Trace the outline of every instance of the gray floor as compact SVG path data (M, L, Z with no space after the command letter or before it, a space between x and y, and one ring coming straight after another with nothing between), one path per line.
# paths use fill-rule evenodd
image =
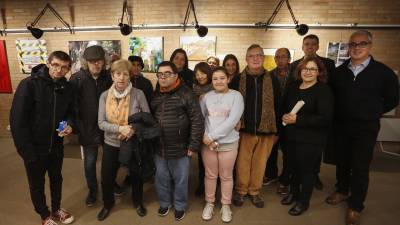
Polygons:
M104 222L98 222L96 216L101 207L101 202L97 202L93 208L87 208L84 204L84 199L87 191L85 186L83 172L83 165L81 160L79 146L67 144L63 170L64 181L63 186L63 196L62 207L71 211L77 220L73 224L80 225L102 224L106 225L127 224L174 224L178 223L185 224L221 224L218 204L213 220L208 222L202 221L201 216L203 200L194 197L194 191L197 182L196 173L197 160L193 159L190 180L190 196L188 212L184 220L175 223L172 212L165 218L158 217L156 213L158 205L153 186L149 184L145 184L145 204L148 210L148 215L143 218L137 216L130 203L130 196L126 195L119 199L110 216ZM328 165L323 165L321 175L325 187L323 191L314 191L310 208L305 214L299 217L292 217L287 214L288 207L280 205L280 197L275 193L276 184L262 188L266 204L265 209L257 209L247 200L242 208L233 207L233 220L230 224L253 225L257 224L276 225L337 225L344 224L345 205L331 206L324 203L324 199L333 189L335 167ZM0 139L1 150L0 155L0 225L38 225L41 221L34 211L30 200L26 176L22 162L15 150L11 139ZM366 203L367 207L362 215L362 225L399 225L400 215L400 158L377 152L371 167L369 194ZM399 145L392 145L387 147L399 152Z

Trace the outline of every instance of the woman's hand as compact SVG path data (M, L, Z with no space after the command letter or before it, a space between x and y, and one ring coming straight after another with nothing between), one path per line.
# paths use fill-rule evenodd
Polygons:
M203 137L203 143L208 146L214 141L210 139L207 134L204 134Z
M121 140L127 140L133 136L135 132L135 131L132 126L128 125L123 125L125 126L120 126L119 129L120 134L119 134L118 138Z
M295 114L287 113L289 114L284 114L282 118L282 121L286 124L294 124L296 123L297 115Z

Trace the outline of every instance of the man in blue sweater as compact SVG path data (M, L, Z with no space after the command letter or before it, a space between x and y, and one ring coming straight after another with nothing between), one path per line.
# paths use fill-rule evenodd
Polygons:
M348 207L346 219L346 225L355 225L360 223L360 212L363 210L368 188L369 178L369 168L373 155L374 148L380 127L380 119L383 114L391 110L397 106L399 101L399 85L398 78L392 70L385 65L377 61L369 54L372 47L372 34L364 29L353 33L350 38L349 43L349 49L350 59L337 68L331 82L335 97L335 120L334 127L336 139L335 144L337 164L336 174L337 180L336 191L326 199L327 204L335 205L347 199Z

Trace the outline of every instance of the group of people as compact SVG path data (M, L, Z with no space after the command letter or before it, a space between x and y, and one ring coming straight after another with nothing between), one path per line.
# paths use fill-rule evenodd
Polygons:
M125 182L132 185L132 203L140 217L148 213L143 203L143 183L154 177L159 203L158 216L166 216L173 207L176 221L184 218L188 201L188 180L191 157L197 151L199 167L199 180L195 196L204 196L205 204L202 214L202 220L211 220L214 214L217 186L221 191L221 220L229 223L232 219L231 203L240 208L248 197L255 207L263 209L262 185L278 178L277 157L279 148L282 152L283 165L277 192L283 196L280 204L292 206L287 213L296 217L308 210L314 186L323 188L318 175L323 154L335 156L337 184L336 191L326 198L326 203L335 205L347 200L348 208L345 221L347 225L359 224L368 188L370 164L382 114L396 107L399 101L398 78L390 68L375 60L370 53L373 43L372 34L364 29L353 33L349 40L349 59L336 68L333 61L316 55L320 42L316 34L304 37L302 46L304 57L292 63L288 48L279 48L275 54L276 69L268 71L263 68L264 54L261 45L253 44L246 51L246 67L240 72L238 59L232 54L226 55L221 66L218 58L212 57L196 65L193 71L188 68L188 58L184 49L176 49L169 60L159 63L156 75L158 80L155 91L150 81L142 75L143 61L138 55L112 62L110 70L106 70L104 49L99 46L88 47L83 54L84 62L80 71L72 75L69 81L65 78L71 66L71 58L62 51L51 52L47 63L33 68L31 76L21 81L15 93L10 114L11 131L18 152L24 161L32 200L35 210L41 217L42 225L69 224L75 219L67 210L60 208L62 180L61 170L63 161L63 137L73 132L78 134L83 153L86 182L89 190L85 202L88 207L93 206L98 198L98 184L96 170L98 148L102 145L101 184L103 206L97 217L100 222L108 217L115 203L114 195L121 193L115 180L120 165L129 169ZM51 212L46 204L44 188L46 171L49 177L51 196ZM67 121L66 127L58 126L62 121Z

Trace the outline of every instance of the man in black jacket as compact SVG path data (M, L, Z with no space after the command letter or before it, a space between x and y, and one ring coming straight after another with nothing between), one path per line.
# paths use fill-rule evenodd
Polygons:
M193 153L200 150L201 143L204 132L204 121L197 98L189 87L185 85L179 76L177 68L172 62L164 61L158 65L158 70L157 74L159 86L151 103L151 107L153 115L160 125L161 129L160 147L155 156L156 171L155 180L155 186L159 198L160 206L158 213L161 216L165 216L169 213L169 208L173 205L175 209L175 219L180 220L184 218L188 197L188 181L190 158Z
M335 63L333 60L317 55L317 51L319 50L319 37L313 34L311 34L306 36L303 39L302 49L304 53L304 57L291 63L290 68L291 68L290 75L288 82L288 86L289 85L295 80L295 71L298 65L304 58L311 57L316 57L323 62L327 72L327 83L329 84L331 80L335 70ZM323 189L323 184L318 175L320 171L321 161L320 159L318 163L318 164L315 165L315 171L317 175L317 177L314 184L316 189L321 190ZM329 148L333 148L330 145L326 147ZM329 139L327 144L331 144Z
M142 70L144 67L143 59L139 56L129 56L128 59L132 64L131 76L131 80L132 86L141 90L144 92L147 102L150 103L152 98L153 92L153 87L151 81L144 77L142 73Z
M42 225L50 225L58 224L53 220L58 220L66 225L73 222L74 218L70 213L65 210L60 208L62 184L62 175L61 173L64 153L63 150L63 137L73 132L71 126L74 112L73 105L73 89L65 78L71 66L71 59L65 52L59 51L55 51L49 55L47 66L43 64L33 67L31 76L22 80L18 86L14 96L10 114L10 122L12 135L16 148L24 163L29 183L30 193L35 210L41 217L42 221ZM47 171L50 183L51 199L51 214L46 204L45 187L45 175ZM63 128L59 126L59 123L67 120L68 124Z
M72 75L70 81L74 86L76 94L76 107L77 115L76 119L79 136L79 141L83 150L84 164L84 168L86 180L89 191L85 201L88 207L93 206L97 198L98 186L96 174L96 164L98 152L98 147L103 144L104 140L103 133L98 126L98 111L100 95L112 85L112 81L110 73L105 68L105 50L100 46L95 45L85 49L83 56L84 61L81 70Z
M335 97L335 145L337 161L336 174L337 181L336 188L336 192L332 193L325 201L329 204L335 205L347 199L348 207L346 219L346 225L350 225L359 224L360 218L360 212L363 210L368 188L369 180L369 168L373 155L374 148L380 127L380 119L383 114L391 110L397 106L399 102L399 83L398 78L392 70L385 65L377 61L369 54L372 47L372 37L371 33L365 30L360 30L352 34L349 41L349 52L351 58L338 67L334 76L331 82Z

